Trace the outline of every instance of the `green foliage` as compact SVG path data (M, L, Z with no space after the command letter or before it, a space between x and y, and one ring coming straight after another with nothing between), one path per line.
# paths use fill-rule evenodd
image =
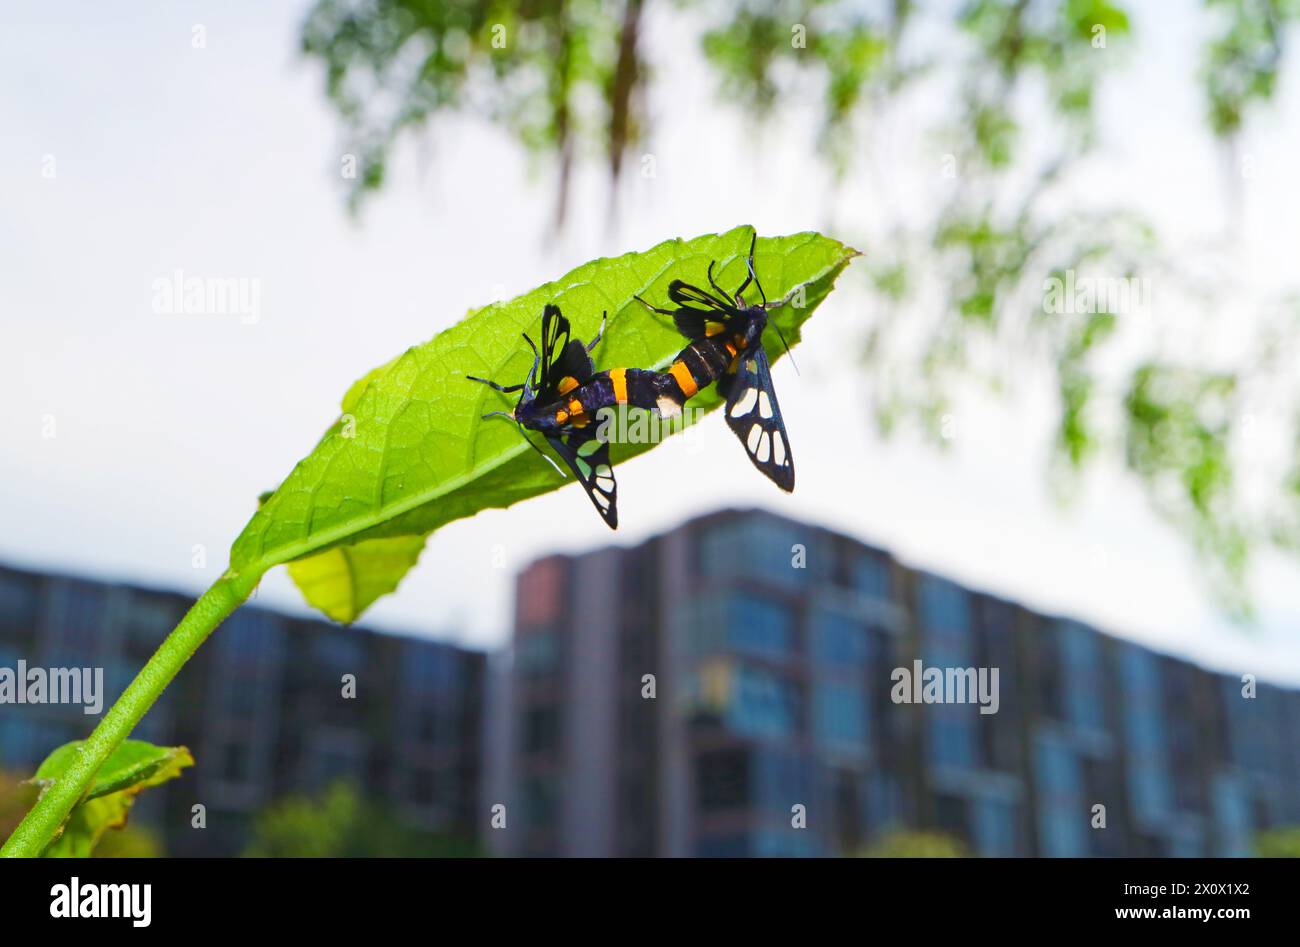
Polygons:
M483 855L472 842L454 836L422 829L395 816L389 807L363 799L354 787L346 782L332 785L320 798L297 796L278 801L259 814L255 822L253 836L245 855L250 857L321 858L356 857L477 857Z
M154 832L136 825L129 825L114 831L103 833L91 854L95 858L160 857L165 854L162 844ZM36 800L40 792L40 787L30 780L24 780L13 774L0 771L0 838L7 838Z
M818 120L817 150L838 179L880 186L882 200L826 205L834 219L868 208L835 228L850 227L877 250L871 262L872 320L864 329L868 396L882 432L910 426L943 447L942 420L970 396L971 382L1004 397L1045 368L1059 403L1048 474L1064 499L1093 462L1117 458L1144 488L1154 509L1193 544L1224 603L1244 614L1250 550L1262 543L1300 550L1300 449L1291 468L1282 470L1267 515L1252 512L1241 500L1234 436L1242 419L1229 416L1192 452L1184 439L1153 436L1142 413L1130 416L1144 363L1159 363L1176 373L1254 376L1258 365L1221 365L1208 334L1198 339L1194 316L1209 321L1216 300L1195 264L1162 257L1154 230L1128 209L1080 196L1081 164L1097 145L1094 108L1101 81L1117 81L1137 38L1129 14L1137 5L1116 0L966 0L954 8L911 3L856 4L846 0L747 0L742 4L678 0L718 83L719 101L758 123L793 106ZM534 35L506 57L483 46L483 24L515 22L493 4L460 1L429 12L417 3L320 0L304 32L307 51L327 64L332 99L349 130L380 128L373 136L388 146L382 104L396 102L418 123L439 110L479 102L510 103L486 113L515 129L533 153L558 158L561 204L579 137L603 141L615 183L621 153L649 134L642 102L655 72L639 51L642 22L664 4L635 0L616 5L541 3L520 14ZM1209 132L1232 141L1253 112L1274 99L1300 0L1206 0L1201 79ZM1186 300L1162 299L1163 306L1179 312L1179 347L1114 312L1042 315L1042 279L1072 269L1115 277L1156 274ZM894 117L910 123L937 94L948 102L928 138L946 181L929 191L932 199L891 220L888 158ZM412 48L434 49L455 16L471 42L452 43L477 70L409 54ZM1190 385L1188 410L1207 417L1225 405L1216 387ZM392 96L343 95L340 79L389 90ZM390 78L419 62L425 71L409 93ZM1184 470L1153 452L1167 447L1193 464ZM1221 298L1246 299L1245 287L1220 286ZM594 90L599 106L578 110L573 104ZM440 98L423 88L441 82L455 86ZM1300 443L1300 415L1291 423Z
M333 620L343 623L352 623L375 601L393 591L418 560L429 535L425 533L368 540L334 548L287 564L288 572L306 600Z
M383 184L390 149L405 134L427 126L438 111L469 110L507 128L530 152L561 155L557 222L564 220L568 180L574 151L587 144L603 142L615 177L626 149L638 140L642 121L634 86L642 67L636 39L641 0L629 0L621 14L599 0L545 0L523 4L500 0L377 0L317 0L301 31L303 52L325 64L327 93L344 125L347 150L358 159L349 198L354 209L365 195ZM607 106L595 115L580 105L593 97Z
M118 747L99 770L89 790L72 810L60 834L44 851L44 857L89 857L108 829L120 829L125 825L136 796L145 789L178 777L183 768L193 765L193 758L185 747L159 747L140 741L127 740ZM50 784L59 779L82 749L82 741L74 741L55 749L39 767L32 781L44 793Z
M719 75L721 96L763 119L781 99L783 90L777 73L811 72L824 85L821 142L838 173L846 172L852 152L852 117L857 106L872 94L902 80L891 55L890 29L898 29L910 6L899 2L889 14L875 19L834 2L803 3L778 0L774 2L720 6L730 17L703 34L700 45Z
M1271 858L1300 858L1300 826L1292 826L1271 829L1258 834L1255 839L1255 854L1260 857Z
M1226 568L1239 573L1247 555L1248 539L1233 507L1233 476L1229 447L1237 382L1235 375L1146 362L1135 371L1125 402L1130 420L1126 448L1128 464L1151 484L1152 497L1169 516L1188 515L1196 541L1204 548L1218 551Z
M960 840L940 832L897 830L887 834L859 853L857 857L880 858L948 858L965 857L969 854Z
M675 278L704 282L709 261L717 259L721 284L740 284L753 229L741 226L725 234L665 242L645 252L589 263L516 299L483 307L429 342L412 348L353 387L344 402L344 415L263 504L232 547L231 572L259 575L274 565L301 559L290 572L310 602L340 620L354 620L366 606L396 585L417 559L427 534L444 524L488 508L503 507L569 483L527 445L513 425L481 416L487 411L512 407L511 401L464 376L473 375L514 383L525 376L533 359L520 333L536 334L543 305L553 301L569 317L578 338L591 338L608 311L608 334L596 352L598 366L665 367L684 344L672 324L649 315L633 296L664 302L668 283ZM823 236L807 233L758 241L755 264L772 301L802 291L771 317L791 346L855 251ZM616 465L655 444L615 444L611 453ZM694 401L706 412L719 404L711 390ZM768 353L774 360L784 353L776 342Z
M1278 70L1283 54L1283 39L1285 28L1300 17L1300 4L1293 0L1206 0L1206 5L1220 14L1221 31L1209 42L1203 56L1202 78L1205 88L1209 123L1215 134L1226 138L1234 136L1241 130L1247 110L1254 104L1271 101L1277 86Z
M93 858L162 858L167 854L159 837L153 830L136 825L129 825L117 830L103 834L92 853Z
M36 800L40 790L30 782L4 770L0 770L0 838L7 838Z

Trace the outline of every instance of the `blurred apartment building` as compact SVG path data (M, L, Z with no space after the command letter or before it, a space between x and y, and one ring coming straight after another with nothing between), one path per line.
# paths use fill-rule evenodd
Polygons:
M518 577L514 649L500 687L495 687L494 766L488 795L508 803L510 830L488 834L498 852L519 855L821 856L856 852L894 828L928 828L952 834L982 855L1109 856L1246 855L1256 830L1300 822L1300 693L1259 682L1254 698L1244 697L1242 677L1218 673L902 566L885 553L841 534L759 512L730 511L704 516L636 547L540 559ZM997 713L981 714L975 704L893 702L891 673L920 659L925 667L997 667L1000 687ZM806 828L793 828L794 806L803 806ZM1105 828L1093 828L1097 805L1104 805Z
M232 855L244 850L256 812L286 794L319 791L336 780L351 780L365 796L387 803L407 824L475 839L482 825L478 815L485 654L424 639L407 638L287 616L246 604L217 630L144 718L132 737L164 745L188 745L198 764L179 778L140 796L131 818L160 832L171 855ZM37 667L103 667L106 711L192 602L187 596L0 567L0 667L16 668L19 658ZM80 705L0 704L0 769L27 775L57 745L86 736L100 718L84 714ZM205 805L207 828L191 828L191 806ZM343 697L343 675L355 675L355 698Z

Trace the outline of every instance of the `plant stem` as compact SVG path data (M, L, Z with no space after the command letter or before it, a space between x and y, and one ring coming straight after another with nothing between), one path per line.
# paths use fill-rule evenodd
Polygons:
M214 629L246 599L260 579L260 575L234 575L227 573L200 597L168 636L80 747L78 755L65 772L46 787L36 803L0 850L0 857L38 857L53 839L75 805L89 789L96 774L112 753L126 738L186 662Z

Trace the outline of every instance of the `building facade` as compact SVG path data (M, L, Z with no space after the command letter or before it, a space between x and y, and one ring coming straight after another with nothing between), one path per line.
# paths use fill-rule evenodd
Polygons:
M132 737L161 744L189 746L197 763L179 778L140 795L131 818L159 831L169 855L234 855L245 849L256 812L286 794L318 792L337 780L352 781L365 796L385 802L408 824L476 841L483 826L479 806L486 655L425 639L403 637L287 616L247 604L235 612L197 653L138 726ZM104 668L105 712L192 603L181 595L0 567L0 667ZM57 745L86 736L100 718L69 704L0 704L0 769L26 775ZM207 828L192 828L192 806L204 805ZM355 679L355 696L344 696L345 674Z
M638 547L540 559L519 575L512 655L501 687L497 793L517 819L489 840L505 855L823 856L856 853L897 829L937 830L959 838L973 853L991 856L1247 855L1258 830L1300 822L1300 693L1238 676L1214 673L1064 619L1042 614L902 565L885 553L846 536L761 512L730 511L704 516ZM954 702L902 702L901 673L923 668L971 669L969 698L978 696L974 675L982 669L997 703Z

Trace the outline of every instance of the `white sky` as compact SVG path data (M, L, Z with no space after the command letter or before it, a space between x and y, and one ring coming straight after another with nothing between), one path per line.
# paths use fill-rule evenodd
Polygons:
M718 107L711 82L676 14L651 20L648 47L659 77L651 99L657 177L629 180L617 229L605 227L606 180L596 167L576 181L571 228L558 240L546 234L553 193L549 173L534 174L508 135L471 119L440 122L423 149L408 148L358 224L347 219L338 185L339 141L316 67L297 57L297 29L306 5L163 3L67 8L9 3L0 35L0 327L0 561L195 591L215 580L260 491L276 485L336 414L339 396L357 376L458 320L468 307L521 292L591 258L752 222L765 235L825 227L828 185L808 150L812 118L792 113L755 140L734 111ZM1113 471L1097 471L1080 501L1063 512L1046 492L1044 433L1051 406L1026 397L1014 406L963 405L957 449L945 457L904 438L882 444L858 417L866 380L842 344L865 324L867 302L853 268L807 329L797 376L784 361L775 372L799 473L797 494L787 498L754 472L718 418L698 454L671 443L620 469L620 543L634 543L720 505L758 505L840 529L890 549L906 562L1209 664L1300 683L1300 584L1295 562L1264 556L1254 577L1261 624L1241 630L1218 615L1183 543L1150 515L1135 485ZM1197 3L1194 15L1139 19L1139 49L1102 97L1103 151L1087 172L1087 192L1108 203L1132 202L1162 227L1166 247L1217 240L1226 224L1221 156L1204 130L1192 48L1203 25ZM575 487L441 529L400 591L370 610L366 623L491 646L508 635L514 572L536 555L609 543L612 536ZM1256 285L1286 285L1300 240L1300 199L1290 178L1300 146L1300 72L1291 61L1275 106L1256 120L1243 146L1257 161L1231 248ZM155 315L151 283L179 269L190 275L259 279L262 317ZM282 569L263 582L262 604L303 608ZM860 193L836 199L836 222L874 213ZM898 163L914 167L919 128L897 129ZM207 49L191 48L193 24L207 26ZM194 545L207 546L206 568L192 567ZM54 156L55 178L41 177L44 156ZM496 546L506 550L506 569L493 567ZM854 244L865 229L833 233ZM57 436L41 437L49 415Z

